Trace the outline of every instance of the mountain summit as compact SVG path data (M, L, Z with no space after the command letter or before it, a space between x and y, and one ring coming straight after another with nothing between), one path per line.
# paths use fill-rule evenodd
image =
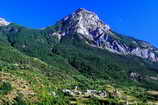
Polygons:
M61 28L58 28L56 32L52 33L52 35L57 35L59 39L66 35L71 35L75 33L80 35L82 39L86 39L88 44L94 47L103 48L101 49L106 49L114 53L120 54L123 55L135 55L142 58L148 59L154 61L158 61L158 59L157 55L158 49L149 43L144 41L138 40L137 39L125 36L119 34L114 32L110 27L110 26L106 24L101 20L99 18L96 13L87 10L83 8L79 8L79 9L64 18L57 23L60 27Z
M10 22L7 22L4 18L0 18L0 26L5 26L10 24Z
M61 20L60 23L63 24L62 30L63 30L65 31L61 34L69 34L76 33L81 34L86 38L90 40L92 40L105 33L109 31L110 29L111 28L107 25L103 23L95 13L87 10L83 8L79 8L79 9L75 11L75 12Z

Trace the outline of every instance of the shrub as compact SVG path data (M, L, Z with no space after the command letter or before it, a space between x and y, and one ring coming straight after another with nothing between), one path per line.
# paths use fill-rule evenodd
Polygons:
M4 82L0 83L0 95L4 95L8 93L8 92L12 90L12 87L10 83L8 82Z

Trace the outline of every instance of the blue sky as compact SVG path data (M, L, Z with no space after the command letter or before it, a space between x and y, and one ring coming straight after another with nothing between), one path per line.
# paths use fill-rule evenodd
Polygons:
M96 12L103 21L108 24L116 31L123 34L135 37L136 38L148 41L157 46L158 46L158 20L157 22L158 16L158 0L1 0L0 15L0 17L6 18L8 20L28 27L37 28L42 28L51 25L55 24L55 22L59 20L65 16L71 13L78 8L85 8L92 11Z

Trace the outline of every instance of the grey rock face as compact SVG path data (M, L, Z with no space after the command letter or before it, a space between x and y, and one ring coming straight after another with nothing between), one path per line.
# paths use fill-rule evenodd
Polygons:
M64 26L63 28L64 32L62 33L67 34L78 33L83 35L86 38L90 40L93 40L97 38L106 32L108 32L110 29L111 28L107 25L102 23L104 22L100 20L98 16L94 13L82 8L81 8L79 9L72 14L66 17L62 20L60 22L65 25Z
M0 18L0 26L5 26L11 24L5 20L6 19Z
M138 81L144 80L144 77L138 73L134 72L131 72L129 75L129 77L131 80Z
M80 8L72 14L66 17L60 21L58 22L63 25L62 26L58 31L57 33L53 33L52 35L58 35L58 36L60 40L62 36L69 35L76 33L81 34L82 38L85 38L94 43L89 43L89 45L100 48L109 50L110 51L114 53L125 55L134 55L143 58L148 59L155 62L158 61L158 57L156 53L157 51L158 53L158 49L151 45L151 44L144 41L133 39L129 37L127 41L125 42L129 42L137 46L132 47L126 43L124 43L124 40L118 35L113 32L109 25L103 23L103 21L99 19L99 18L95 13L82 8Z
M153 61L158 61L158 58L152 50L148 49L142 49L138 47L134 49L132 49L131 54L141 57L147 59L151 59Z

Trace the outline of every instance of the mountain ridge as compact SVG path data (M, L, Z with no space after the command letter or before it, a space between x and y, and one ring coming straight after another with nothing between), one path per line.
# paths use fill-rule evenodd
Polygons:
M157 62L158 61L158 57L157 55L158 49L154 46L149 43L148 42L130 38L130 37L126 38L121 36L121 37L116 33L114 33L110 26L106 24L101 20L99 18L96 13L87 10L83 8L79 8L79 9L62 19L56 24L59 24L60 26L61 27L56 30L58 31L50 34L54 35L57 35L59 39L60 40L63 36L75 33L81 34L81 38L85 38L91 42L89 43L88 41L87 43L92 46L100 48L106 49L114 53L115 53L123 55L134 55L143 58L148 59L152 61ZM124 40L125 39L126 39L128 40Z
M63 39L61 38L67 35L76 33L78 34L82 34L79 36L83 39L86 39L87 41L86 43L90 45L91 46L100 48L105 49L111 52L123 55L133 55L156 62L158 61L158 48L157 48L148 42L146 41L139 40L135 38L131 38L127 36L124 36L114 32L109 25L105 24L104 23L98 16L97 14L88 10L83 8L79 8L71 14L65 17L56 23L56 25L60 26L58 28L57 27L55 32L50 32L49 34L52 36L57 36L59 40ZM11 23L2 18L0 18L0 26L7 26L11 24ZM45 29L41 29L43 30L47 29L46 27Z

